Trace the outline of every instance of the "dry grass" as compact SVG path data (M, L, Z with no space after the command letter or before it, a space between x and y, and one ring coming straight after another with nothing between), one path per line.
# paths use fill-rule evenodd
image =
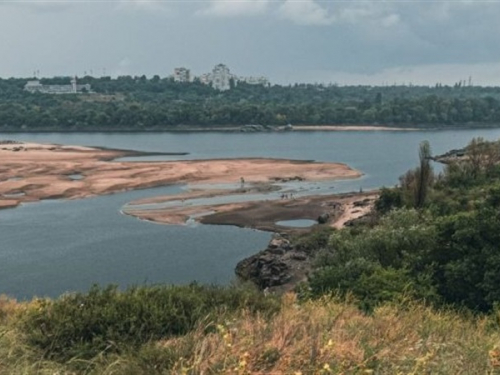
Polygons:
M132 350L119 354L97 356L89 362L71 361L61 364L41 360L42 354L24 344L25 340L16 328L16 316L21 315L27 305L0 298L0 374L65 374L82 373L105 374L342 374L495 374L500 368L500 333L497 316L477 317L450 311L438 311L414 302L378 307L370 317L360 312L352 302L330 298L302 303L297 302L294 294L283 296L281 312L269 319L244 311L225 317L221 325L208 321L200 322L196 330L184 336L147 344L138 350Z

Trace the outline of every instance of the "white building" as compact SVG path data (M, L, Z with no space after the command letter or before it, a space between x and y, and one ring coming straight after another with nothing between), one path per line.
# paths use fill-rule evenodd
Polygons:
M215 90L225 91L231 89L231 82L235 85L239 82L246 82L247 84L269 86L270 84L268 79L262 76L258 77L239 77L231 73L229 68L223 64L219 64L214 67L210 73L206 73L193 78L204 84L211 85ZM191 82L192 78L189 69L182 67L174 68L174 73L171 77L177 82Z
M75 76L71 81L71 84L65 85L47 85L41 84L39 80L28 81L23 89L31 93L39 92L46 94L76 94L85 92L90 93L91 91L91 85L87 84L81 85L77 84L77 80Z
M237 81L236 77L230 73L229 69L226 65L222 64L218 64L213 68L211 76L211 83L214 88L221 91L229 90L231 88L230 84L231 80Z
M180 68L175 68L174 71L173 77L174 81L179 82L190 82L191 80L190 74L190 70L186 68L182 67L178 67Z
M197 77L200 82L204 84L209 85L211 82L211 74L209 73L205 73L198 77Z

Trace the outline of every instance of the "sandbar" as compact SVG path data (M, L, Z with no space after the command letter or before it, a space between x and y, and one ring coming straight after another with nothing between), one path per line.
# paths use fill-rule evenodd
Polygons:
M361 193L354 193L304 196L298 197L288 194L286 199L272 199L232 203L191 205L189 199L208 198L238 194L264 192L270 188L263 185L249 189L229 191L220 190L206 191L190 191L177 195L166 197L157 197L134 201L125 209L123 213L145 220L165 224L183 225L192 220L205 224L224 225L230 225L280 233L289 232L306 231L310 228L296 228L277 225L279 221L303 219L310 220L317 220L319 216L327 214L328 219L325 224L331 227L339 229L353 221L370 213L378 196L378 191L372 191ZM142 205L152 205L169 202L174 204L166 207L144 209Z
M52 198L74 199L113 193L121 191L176 184L240 183L242 176L246 184L269 183L292 180L304 180L313 181L357 178L363 174L342 163L323 163L308 161L273 159L227 159L151 162L134 162L114 161L114 159L135 154L131 151L114 150L77 146L52 145L32 143L20 143L8 144L0 142L0 207L14 207L20 203ZM71 178L78 174L78 179Z

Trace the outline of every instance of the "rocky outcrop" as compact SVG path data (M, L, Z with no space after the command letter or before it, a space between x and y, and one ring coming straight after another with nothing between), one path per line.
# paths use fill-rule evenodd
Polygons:
M274 127L269 125L251 124L247 124L249 125L244 125L240 127L240 132L267 132L274 131L278 130Z
M310 258L305 252L295 249L287 238L279 234L275 234L266 249L257 254L243 260L238 263L235 271L238 277L245 281L251 281L261 289L275 289L280 288L284 290L291 289L296 283L305 279L310 268Z
M438 155L434 157L431 157L431 160L445 164L448 164L452 162L455 162L464 158L466 154L466 148L461 148L463 149L453 149L441 155Z

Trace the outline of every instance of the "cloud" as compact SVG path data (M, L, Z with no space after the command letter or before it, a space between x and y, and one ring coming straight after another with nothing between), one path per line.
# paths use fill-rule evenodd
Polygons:
M256 16L265 13L268 8L270 0L210 0L208 7L207 7L196 12L196 15L214 17L227 17L250 16Z
M128 11L134 12L139 11L152 13L157 14L163 14L170 13L171 9L164 4L164 2L152 0L118 0L118 9Z
M362 27L369 27L372 31L374 27L380 27L389 28L398 24L401 20L400 15L389 5L380 3L362 2L347 2L325 3L320 4L314 0L285 0L278 9L278 13L281 18L289 20L298 25L310 25L317 26L350 24Z
M400 16L397 14L391 14L387 16L383 18L382 17L381 24L385 27L391 27L398 24L400 21Z
M68 0L5 0L0 0L0 6L3 5L9 7L22 7L38 13L46 13L59 12L64 11L70 8L75 4Z
M328 25L334 23L337 19L333 16L329 15L328 10L319 5L313 0L304 0L300 1L290 0L286 0L280 7L278 11L279 14L282 18L290 20L295 23L301 25Z

